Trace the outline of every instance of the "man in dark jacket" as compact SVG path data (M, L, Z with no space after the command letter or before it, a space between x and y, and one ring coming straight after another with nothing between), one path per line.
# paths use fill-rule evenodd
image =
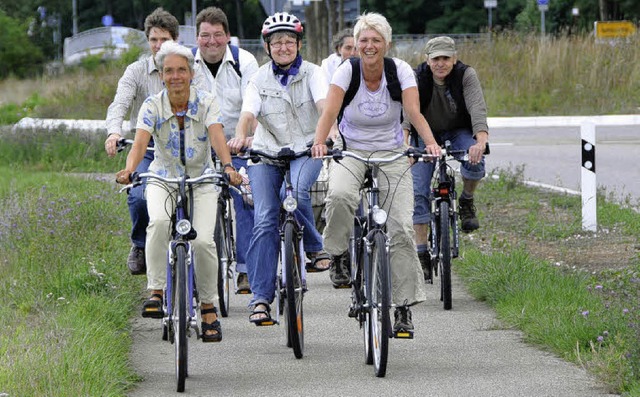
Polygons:
M441 36L430 40L427 44L427 61L419 65L416 70L420 100L421 111L425 116L439 145L450 140L452 150L468 150L470 159L461 162L463 190L459 198L459 212L461 219L461 229L466 232L471 232L479 228L474 203L474 194L479 182L485 176L484 154L488 139L487 111L480 82L474 69L458 61L455 43L451 37ZM430 221L430 208L429 204L430 182L434 169L434 163L419 162L412 167L414 186L415 203L413 220L419 256L423 266L428 255L428 225ZM409 137L409 144L423 149L425 143L413 132Z

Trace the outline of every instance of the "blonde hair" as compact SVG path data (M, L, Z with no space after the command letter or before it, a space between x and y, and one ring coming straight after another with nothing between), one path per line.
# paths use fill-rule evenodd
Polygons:
M354 27L354 37L356 42L357 42L361 33L366 30L372 29L379 33L383 38L388 47L390 45L392 38L392 29L386 18L382 14L372 12L370 13L365 13L359 16Z

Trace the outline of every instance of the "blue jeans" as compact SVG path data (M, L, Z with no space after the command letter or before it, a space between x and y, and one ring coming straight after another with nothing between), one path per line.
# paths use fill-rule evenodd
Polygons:
M132 223L131 240L134 245L139 248L145 248L146 236L147 232L146 230L149 222L149 218L146 200L144 195L144 191L146 187L146 177L142 184L130 190L127 200L130 216ZM150 165L154 158L154 151L147 150L142 160L136 169L136 172L141 173L147 172Z
M411 167L413 177L414 199L414 205L413 224L428 224L431 218L430 207L431 185L431 181L434 171L435 162L418 162ZM451 144L451 150L467 150L476 143L471 131L467 129L457 129L459 130L448 131L434 135L438 143L442 145L448 140ZM460 172L463 178L469 180L481 180L485 175L485 163L484 158L478 165L472 165L467 161L457 160L461 163ZM418 136L418 144L417 148L424 149L425 145L422 139ZM416 144L412 140L411 144Z
M260 303L271 303L274 298L280 239L279 234L279 217L284 190L283 189L284 176L280 167L269 164L261 163L247 167L253 196L255 221L251 240L246 258L249 281L253 293L253 297L249 305ZM298 205L296 212L296 218L304 228L303 237L303 244L306 252L317 252L322 250L322 238L316 228L309 190L319 175L322 165L321 160L304 157L291 161L291 179Z
M236 252L236 271L240 273L247 273L246 254L248 252L250 241L253 235L254 217L254 209L244 202L242 195L231 189L235 214L235 230ZM237 171L242 167L247 168L247 159L232 158L232 162Z

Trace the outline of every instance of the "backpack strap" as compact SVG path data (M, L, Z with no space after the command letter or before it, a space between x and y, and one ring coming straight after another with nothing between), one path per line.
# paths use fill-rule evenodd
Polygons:
M397 71L397 67L394 60L392 58L384 57L384 69L385 75L387 82L387 88L391 96L392 100L402 103L402 91L400 82L398 76Z
M191 51L192 53L195 58L198 48L197 46L193 47L192 46Z
M240 70L239 53L239 49L237 46L229 44L229 45L232 55L234 63L233 62L233 67L235 71L240 79L242 76L242 74Z
M341 108L339 112L337 120L338 124L339 124L343 116L344 110L351 102L355 96L359 88L360 82L360 59L357 57L352 57L347 60L351 63L352 69L351 80L349 85L345 93Z

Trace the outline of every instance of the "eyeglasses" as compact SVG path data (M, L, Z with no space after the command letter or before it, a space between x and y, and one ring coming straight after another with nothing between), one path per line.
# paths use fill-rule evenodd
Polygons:
M292 41L287 41L285 42L280 42L270 43L270 45L273 49L278 50L282 48L283 46L287 48L288 49L292 49L296 47L297 43L298 42Z
M208 41L212 39L210 38L216 39L214 40L219 41L227 38L227 35L223 32L217 32L213 34L207 33L201 33L197 36L201 39L205 41Z

